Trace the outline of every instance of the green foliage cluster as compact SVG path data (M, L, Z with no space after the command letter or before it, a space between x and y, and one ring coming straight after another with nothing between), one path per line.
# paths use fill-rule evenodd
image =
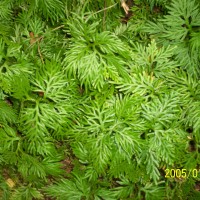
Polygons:
M200 163L200 53L200 3L196 0L134 0L131 9L132 15L125 24L122 19L125 13L119 0L73 0L69 1L61 0L0 0L0 7L0 192L0 200L32 200L36 199L79 200L126 200L130 199L139 200L175 200L200 199L199 185L200 179L199 169ZM187 177L166 178L166 169L174 169L187 170ZM188 173L197 169L198 173Z

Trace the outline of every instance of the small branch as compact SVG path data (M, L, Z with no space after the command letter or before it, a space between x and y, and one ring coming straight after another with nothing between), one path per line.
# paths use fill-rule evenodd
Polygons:
M43 65L44 63L43 57L41 53L40 46L39 45L40 45L38 41L38 51L38 52L40 56L40 58L42 62Z
M106 7L106 0L104 0L104 9L103 22L103 31L105 31L105 27L106 15L106 10L107 12Z
M32 47L36 42L39 42L45 37L43 36L40 37L34 40L28 48Z
M40 37L35 39L31 44L29 47L30 48L31 47L37 42L41 41L44 37L46 33L44 33L43 36ZM57 27L51 30L51 31L55 31L65 26L66 25L61 25Z
M109 9L113 7L119 3L115 3L115 4L103 9L98 11L94 13L93 14L93 15L104 11Z
M41 52L40 47L40 43L44 38L45 34L44 32L43 36L36 38L34 38L34 36L31 37L35 39L31 42L31 44L28 48L28 49L34 45L36 43L38 43L38 52L41 60L44 65L44 60L42 55ZM51 30L51 31L55 31L65 26L63 25L61 25L57 27Z
M51 30L52 31L54 31L64 27L66 25L62 25L60 26L59 26Z

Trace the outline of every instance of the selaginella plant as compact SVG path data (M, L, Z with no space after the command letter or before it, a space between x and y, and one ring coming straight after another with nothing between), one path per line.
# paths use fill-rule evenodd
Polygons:
M109 0L99 1L29 0L1 0L0 5L0 163L0 199L5 200L30 200L34 199L81 200L121 200L196 199L200 198L198 190L199 173L200 113L199 56L199 4L196 0L171 1L168 5L165 0L138 0L126 5L132 5L132 18L122 25L121 19L124 14L120 1Z

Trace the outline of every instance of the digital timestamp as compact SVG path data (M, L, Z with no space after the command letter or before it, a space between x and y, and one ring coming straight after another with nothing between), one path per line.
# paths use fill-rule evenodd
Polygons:
M196 178L198 177L198 173L200 170L196 169L192 169L188 170L184 169L166 169L165 172L165 178L187 178L191 177Z

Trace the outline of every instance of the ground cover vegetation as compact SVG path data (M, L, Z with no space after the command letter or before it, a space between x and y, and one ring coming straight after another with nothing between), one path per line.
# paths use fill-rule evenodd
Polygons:
M137 0L131 1L105 0L0 0L0 200L11 200L53 199L62 200L175 200L200 199L200 178L199 171L200 159L199 155L200 145L200 6L199 0Z

